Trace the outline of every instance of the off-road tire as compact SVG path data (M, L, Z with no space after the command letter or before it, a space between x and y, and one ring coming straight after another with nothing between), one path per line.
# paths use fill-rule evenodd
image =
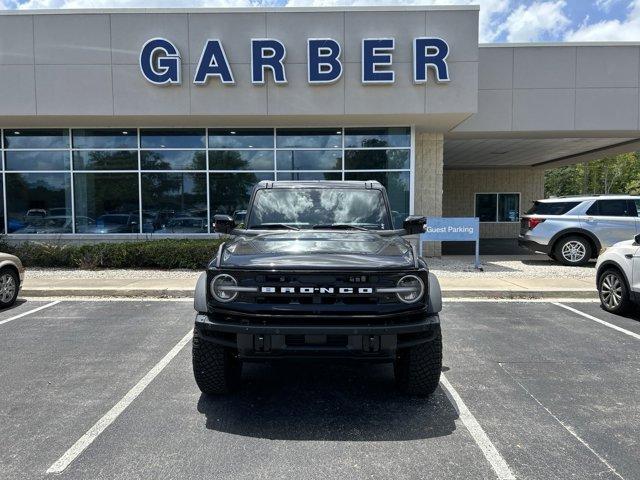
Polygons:
M557 261L558 261L564 265L571 266L582 266L588 263L592 256L592 247L590 241L583 236L575 235L571 235L563 238L557 241L554 247L553 253ZM563 254L563 250L567 245L568 249L572 244L580 247L584 253L583 257L572 260Z
M619 270L611 268L603 272L598 279L598 290L601 306L606 311L615 314L624 314L630 311L632 304L629 293L629 289L624 276ZM614 279L618 279L616 284ZM618 302L616 306L616 299ZM611 297L615 295L615 298Z
M242 363L235 358L232 350L208 341L203 338L200 328L197 325L194 329L192 356L193 369L196 383L203 394L216 395L231 393L239 387L241 378Z
M0 270L0 277L3 281L0 283L0 287L3 289L0 293L0 308L7 308L13 305L17 299L19 288L20 283L19 278L16 272L11 268L6 268L6 267ZM4 288L4 279L12 281L12 291L5 294Z
M396 385L401 392L412 395L421 396L427 396L432 394L436 389L438 385L442 368L442 336L439 324L433 340L407 348L398 351L396 360L394 364L394 369Z

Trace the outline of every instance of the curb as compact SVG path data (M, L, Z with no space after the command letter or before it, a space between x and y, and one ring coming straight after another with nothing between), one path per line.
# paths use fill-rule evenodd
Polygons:
M136 298L152 297L159 298L193 298L194 289L190 288L186 289L120 288L26 288L21 290L20 295L26 297L113 297ZM524 289L516 290L486 289L443 289L443 298L479 298L502 299L556 299L563 298L598 299L596 289L564 289L528 290Z

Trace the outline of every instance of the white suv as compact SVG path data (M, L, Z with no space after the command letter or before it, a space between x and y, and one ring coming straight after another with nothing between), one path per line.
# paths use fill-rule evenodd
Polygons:
M640 196L620 195L607 195L605 196L592 196L553 198L536 201L530 210L522 216L519 240L519 244L532 250L546 253L554 259L566 265L584 265L592 258L597 258L603 250L619 242L632 238L640 232Z
M629 311L635 303L640 302L640 233L634 239L621 242L614 245L599 257L596 267L597 275L597 286L602 306L607 311L621 314Z

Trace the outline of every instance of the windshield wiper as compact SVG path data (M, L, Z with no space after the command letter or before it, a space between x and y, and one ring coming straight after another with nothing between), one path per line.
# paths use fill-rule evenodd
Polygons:
M280 229L299 230L299 228L294 226L280 223L269 223L265 224L261 224L257 225L251 227L251 229Z
M357 225L347 224L336 223L334 224L319 224L313 225L312 229L350 229L364 231L368 231L368 229Z

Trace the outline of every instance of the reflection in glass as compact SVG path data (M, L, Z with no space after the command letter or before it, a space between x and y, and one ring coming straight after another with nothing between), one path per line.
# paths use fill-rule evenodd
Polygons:
M212 170L273 170L274 166L273 161L273 150L260 150L252 151L242 150L240 151L209 151L209 168Z
M259 172L257 173L212 173L209 178L210 188L210 209L212 219L215 214L222 214L233 215L236 211L246 209L252 190L255 184L262 180L273 180L273 173L269 172Z
M481 222L496 222L497 218L497 195L492 193L487 194L476 194L475 203L475 216L479 218Z
M80 149L133 149L137 148L137 133L136 129L73 129L72 136L73 148Z
M73 154L74 169L79 170L136 170L138 167L137 151L74 151Z
M345 169L357 169L410 169L410 150L347 150L345 153Z
M5 151L5 165L7 170L19 171L34 170L69 170L69 151Z
M345 148L364 148L387 147L410 147L411 143L411 131L409 127L392 127L388 128L349 128L345 129Z
M138 173L75 173L74 178L74 187L76 222L76 233L137 233L139 228ZM83 217L81 222L78 217Z
M143 220L142 229L143 233L149 232L164 233L207 233L206 173L143 173L142 178L142 192Z
M209 129L209 148L227 148L231 149L246 148L273 148L274 144L274 133L273 129Z
M206 151L155 150L153 151L141 151L141 168L144 170L206 170Z
M64 129L4 129L4 144L5 148L18 149L36 149L59 148L69 148L69 143L68 130Z
M205 148L205 129L145 129L141 131L141 148Z
M519 222L520 218L519 209L519 194L498 194L498 222Z
M292 226L302 229L327 226L334 224L347 224L370 229L389 229L390 225L387 208L380 190L343 188L337 189L325 189L309 187L292 189L262 189L257 191L248 222L248 227L257 229L273 224L283 224Z
M401 228L403 220L409 215L410 209L410 172L345 172L345 180L358 180L362 181L373 180L380 182L386 188L392 213L394 228Z
M8 228L8 233L72 233L71 207L70 174L62 173L6 173Z
M323 150L279 150L276 155L277 161L277 166L278 170L340 170L342 167L342 156L341 151Z
M305 172L295 171L291 172L281 171L277 171L277 180L288 181L314 181L321 180L338 181L342 180L342 172Z
M276 140L277 148L342 148L342 132L340 128L327 128L319 129L298 128L294 129L278 129L276 135Z

